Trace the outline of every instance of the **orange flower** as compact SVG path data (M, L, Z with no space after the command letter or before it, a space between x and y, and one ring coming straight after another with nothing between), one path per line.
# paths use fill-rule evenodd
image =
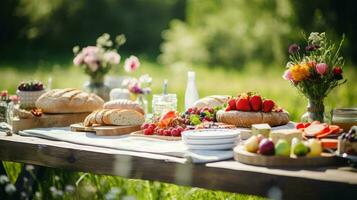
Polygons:
M310 67L305 63L300 63L302 64L297 64L291 67L290 72L291 70L291 75L294 81L297 82L298 82L305 79L306 78L310 75L310 71L309 73Z

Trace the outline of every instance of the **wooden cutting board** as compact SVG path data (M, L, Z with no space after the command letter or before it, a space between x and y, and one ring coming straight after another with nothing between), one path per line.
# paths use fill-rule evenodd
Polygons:
M16 133L22 130L30 129L34 128L38 128L59 127L64 127L69 126L72 124L81 122L91 113L70 113L68 114L44 114L40 117L37 117L25 119L14 119L12 122L13 132Z
M240 145L234 148L234 159L242 163L247 164L259 166L272 167L288 167L292 168L297 167L310 167L327 166L334 165L338 164L340 160L334 154L326 153L322 153L321 156L315 157L298 157L294 158L290 157L274 156L266 156L246 151L242 145Z
M96 135L103 136L115 136L128 134L136 131L140 130L141 125L131 126L98 126L86 127L81 123L76 123L78 124L74 124L70 125L71 129L71 131L80 132L95 132Z
M151 138L164 140L171 141L180 141L181 139L181 137L168 136L156 135L145 135L142 130L134 132L133 132L129 135L141 137Z

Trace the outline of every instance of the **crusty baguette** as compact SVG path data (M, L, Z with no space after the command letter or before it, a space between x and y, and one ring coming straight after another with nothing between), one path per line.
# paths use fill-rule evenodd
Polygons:
M226 95L211 95L213 96L208 96L203 98L196 101L193 106L199 108L206 108L206 107L210 108L214 108L218 106L222 106L223 104L227 103L230 97Z
M145 120L144 115L134 110L121 109L123 110L117 109L119 110L116 110L109 112L106 113L104 118L108 125L139 125L143 124Z
M102 108L104 102L101 98L94 94L89 94L73 88L68 88L66 89L55 89L47 92L40 96L36 102L36 107L41 109L45 113L72 113L91 112L98 109Z
M254 112L232 111L227 111L221 110L216 113L216 117L218 122L223 122L228 124L232 124L238 127L251 127L251 125L255 124L266 123L272 126L286 125L289 121L289 114L286 112L272 112L268 113L260 112Z
M102 118L103 120L103 116L107 110L108 109L101 109L103 110L98 110L100 111L96 112L95 119L96 124L104 124Z
M144 111L139 104L130 100L122 99L116 99L118 100L113 100L105 103L103 107L105 109L130 109L135 110L142 114L145 114Z
M83 123L84 126L88 127L92 125L93 124L91 120L93 116L94 113L92 113L88 115L85 119Z

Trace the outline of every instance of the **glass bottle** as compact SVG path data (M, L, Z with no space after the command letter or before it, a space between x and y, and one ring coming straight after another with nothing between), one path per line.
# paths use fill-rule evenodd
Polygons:
M198 92L196 87L195 78L195 72L191 71L189 71L188 74L187 85L185 95L185 110L186 110L194 105L193 104L199 99Z

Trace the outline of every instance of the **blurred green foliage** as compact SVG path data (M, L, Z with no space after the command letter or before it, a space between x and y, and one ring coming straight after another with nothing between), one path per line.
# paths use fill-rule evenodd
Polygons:
M348 38L344 50L348 56L348 60L357 61L353 55L357 55L357 49L352 43L357 37L355 33L357 29L357 24L353 18L356 14L353 10L357 5L354 1L310 0L299 1L285 0L274 0L269 1L257 0L206 0L204 4L199 0L187 0L186 21L175 20L171 22L170 29L164 32L163 36L165 41L162 45L162 53L160 57L161 62L167 64L175 62L181 62L210 65L220 65L232 67L241 67L254 60L266 64L277 63L281 63L286 60L288 41L303 41L303 32L308 33L312 31L328 32L329 37L339 39L344 32ZM344 7L348 11L348 15L343 11Z
M159 45L162 41L161 36L161 31L165 29L172 18L182 18L184 14L185 0L79 0L2 0L5 6L0 9L0 14L4 9L6 17L2 17L1 25L7 32L0 37L1 46L7 45L8 49L15 48L20 48L41 49L61 51L70 51L74 45L78 44L82 46L92 44L98 36L105 32L115 35L122 33L126 35L128 39L127 44L124 48L125 51L132 52L158 53ZM12 25L14 21L18 21L17 24L21 23L20 27ZM18 44L21 39L22 43Z
M252 0L233 0L227 1L207 0L204 5L198 0L189 0L187 10L187 23L176 20L172 22L169 30L164 33L165 42L162 46L163 53L160 58L163 63L170 63L180 61L210 65L221 65L238 67L251 60L260 60L264 62L282 62L284 55L284 49L282 48L286 43L287 37L294 32L294 27L291 23L293 15L290 2L285 0L270 1Z

